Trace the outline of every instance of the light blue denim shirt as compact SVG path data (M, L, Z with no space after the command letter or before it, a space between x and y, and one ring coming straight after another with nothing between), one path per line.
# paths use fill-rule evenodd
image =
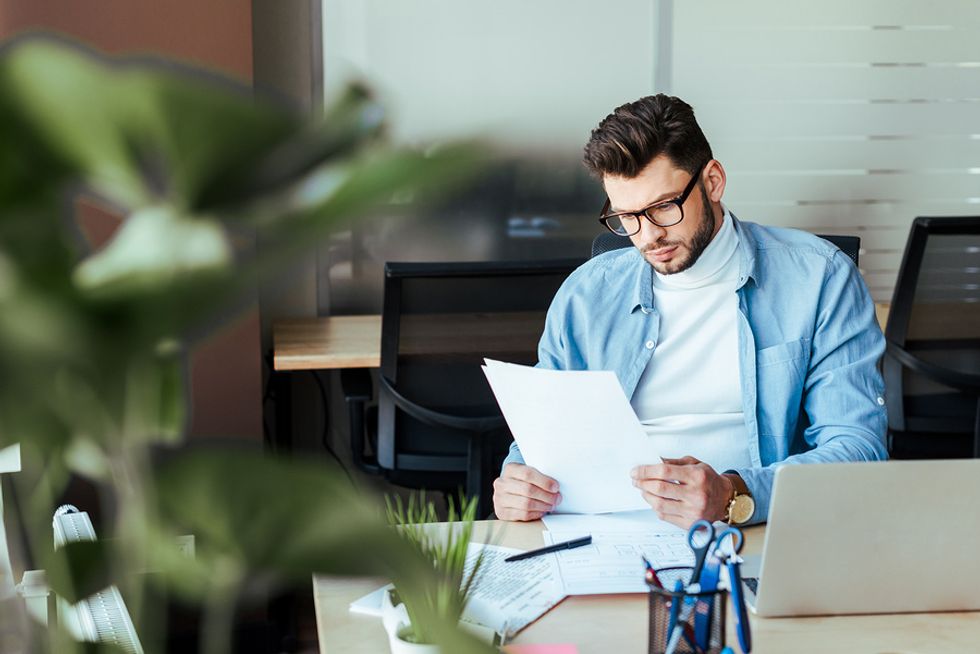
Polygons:
M744 479L757 504L751 522L766 521L775 469L783 464L879 460L887 458L885 439L887 421L882 378L876 366L885 346L868 290L854 263L833 245L809 233L739 221L732 218L739 239L738 334L743 409L753 467L734 470ZM539 346L539 366L552 369L615 371L628 398L632 396L650 357L656 354L660 323L652 282L653 267L631 246L595 257L571 274L553 299ZM504 464L524 461L515 442Z

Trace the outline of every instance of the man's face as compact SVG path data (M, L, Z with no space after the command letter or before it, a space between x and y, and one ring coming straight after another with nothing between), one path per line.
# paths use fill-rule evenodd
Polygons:
M640 221L640 231L630 238L649 263L661 274L673 274L690 268L698 259L721 226L721 220L716 221L713 207L704 188L702 179L683 205L684 218L679 224L661 228L644 217ZM658 156L634 178L606 176L603 181L612 212L639 211L655 203L680 197L691 178L691 174L677 167L665 156ZM705 168L705 174L715 162Z

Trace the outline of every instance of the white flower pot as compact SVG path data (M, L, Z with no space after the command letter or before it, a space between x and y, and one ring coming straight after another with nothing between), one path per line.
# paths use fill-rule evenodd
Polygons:
M382 621L388 636L391 654L442 654L440 648L434 644L423 644L411 642L403 639L401 635L409 631L410 621L404 604L393 606L390 596L390 591L386 591L382 599Z

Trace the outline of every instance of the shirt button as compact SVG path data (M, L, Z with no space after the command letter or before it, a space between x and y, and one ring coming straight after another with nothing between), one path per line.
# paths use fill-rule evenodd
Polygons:
M885 405L885 400L883 397L879 396L877 398L877 403L881 406Z
M648 340L645 344L646 349L653 349L653 348L655 344L653 340Z

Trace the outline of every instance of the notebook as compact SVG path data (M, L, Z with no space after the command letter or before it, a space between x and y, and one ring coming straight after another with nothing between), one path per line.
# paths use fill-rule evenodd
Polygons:
M788 465L777 470L762 557L747 557L741 569L750 608L760 616L794 616L980 610L980 567L977 560L977 545L980 541L980 521L977 517L977 505L980 500L980 459ZM751 592L752 577L758 577L757 592Z

